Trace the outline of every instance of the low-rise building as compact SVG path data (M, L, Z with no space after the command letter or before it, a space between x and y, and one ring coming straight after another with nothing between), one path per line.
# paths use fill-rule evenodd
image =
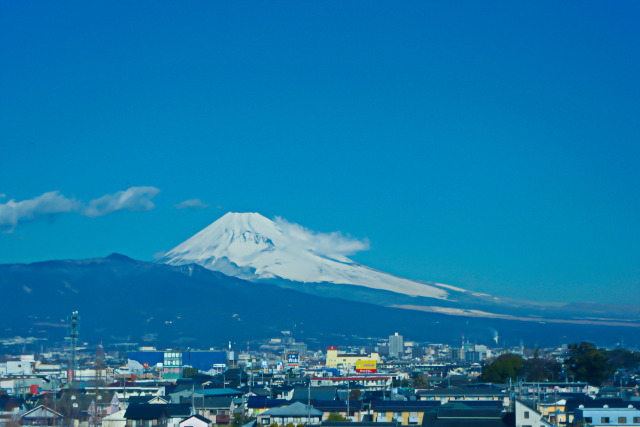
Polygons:
M323 412L300 402L296 402L290 405L284 405L264 412L258 416L258 424L262 426L268 426L274 423L285 426L289 423L292 423L297 426L299 424L319 424L323 416Z

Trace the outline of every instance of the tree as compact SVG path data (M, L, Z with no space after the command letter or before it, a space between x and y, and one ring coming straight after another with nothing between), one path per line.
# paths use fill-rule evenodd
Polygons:
M406 379L402 379L402 380L397 379L393 379L392 382L392 386L395 387L408 387L412 384Z
M250 417L246 417L243 413L239 412L235 412L237 413L234 413L233 418L230 424L234 427L239 427L255 419L256 418Z
M348 419L340 414L336 413L330 413L328 416L327 421L341 421L339 422L349 421Z
M195 368L190 367L187 367L183 368L183 373L182 373L184 378L188 378L199 373L199 370Z
M637 369L640 364L640 353L631 351L624 349L614 349L616 350L604 351L605 354L608 358L608 362L611 367L615 370L622 369Z
M569 357L564 360L568 375L579 381L584 381L595 386L600 386L604 381L610 377L614 370L609 364L607 355L601 350L597 349L594 344L587 342L582 342L569 345Z
M428 385L428 381L426 376L422 374L419 374L413 379L412 384L414 388L418 388L427 387Z
M522 368L524 378L528 381L532 382L551 381L559 381L562 367L561 364L553 360L547 360L539 358L536 353L536 356L525 361Z
M505 383L510 379L514 380L523 376L523 367L525 360L521 357L517 355L508 353L500 356L487 365L484 366L480 377L481 381L496 383Z

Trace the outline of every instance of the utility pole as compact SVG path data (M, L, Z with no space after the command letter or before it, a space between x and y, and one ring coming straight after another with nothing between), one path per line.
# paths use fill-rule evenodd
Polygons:
M71 378L68 382L74 381L76 376L76 349L78 334L78 323L79 319L78 312L74 311L69 319L70 327L71 354L71 359L69 368L71 372Z
M307 415L307 424L311 423L310 422L310 397L311 381L311 377L309 378L308 391L308 398Z
M195 410L194 395L194 383L192 379L192 414L196 414Z
M347 419L350 419L350 383L348 378L347 381Z

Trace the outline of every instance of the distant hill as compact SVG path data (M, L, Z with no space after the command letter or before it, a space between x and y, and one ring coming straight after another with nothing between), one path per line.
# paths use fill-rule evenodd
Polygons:
M385 337L398 331L409 339L434 342L459 343L463 334L468 341L491 345L496 332L500 337L500 343L535 345L556 344L588 340L604 344L614 344L622 337L629 342L640 338L640 328L595 325L563 324L484 318L472 318L388 307L366 303L319 296L265 283L255 283L225 275L193 264L178 266L137 261L115 253L106 258L0 265L0 293L2 301L2 325L0 337L29 336L61 339L67 332L65 319L73 310L78 310L81 318L80 340L95 343L103 339L106 343L129 341L167 346L171 345L207 348L233 341L244 349L247 340L279 336L282 330L292 330L296 339L317 347L355 341L354 337Z

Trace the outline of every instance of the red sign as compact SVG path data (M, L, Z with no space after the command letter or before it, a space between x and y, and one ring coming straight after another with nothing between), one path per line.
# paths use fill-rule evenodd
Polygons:
M149 368L149 363L145 362L144 364L143 362L143 368Z

